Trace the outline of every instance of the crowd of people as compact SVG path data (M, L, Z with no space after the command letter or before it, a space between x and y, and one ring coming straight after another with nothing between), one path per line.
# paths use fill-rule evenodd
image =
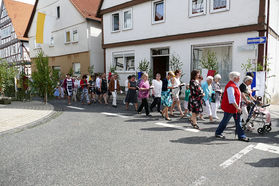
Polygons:
M246 120L248 116L247 108L250 102L255 99L252 95L253 90L251 90L250 86L253 80L253 74L248 74L244 79L242 84L238 86L240 79L240 73L232 71L229 75L230 80L223 91L220 84L221 77L219 73L213 77L208 75L204 81L199 70L192 70L189 84L181 83L181 69L174 72L171 71L167 73L166 78L161 79L161 74L157 73L154 79L150 83L149 78L147 73L142 73L139 79L134 75L128 76L125 82L125 99L123 100L126 110L129 110L129 106L133 105L136 112L140 115L144 109L147 117L151 117L151 113L155 107L157 112L161 114L164 119L170 121L174 115L174 111L178 111L181 118L188 118L193 128L199 129L198 120L205 120L203 116L208 116L210 122L214 122L218 121L217 111L219 107L224 111L224 115L215 133L216 138L225 138L222 134L231 118L233 117L236 125L236 132L239 140L248 142L250 140L245 135L241 125L241 120ZM112 95L112 106L117 108L117 94L122 93L117 74L110 74L107 80L106 74L104 73L88 77L87 75L82 76L82 79L77 78L73 78L68 74L63 82L56 89L54 95L58 98L63 98L66 93L69 106L72 100L77 102L77 96L80 91L80 102L83 104L100 103L109 104L108 100ZM181 106L181 95L185 95L183 101L184 110ZM185 85L184 94L181 93ZM253 130L252 125L248 129ZM153 100L148 100L152 97ZM149 101L152 102L149 106Z

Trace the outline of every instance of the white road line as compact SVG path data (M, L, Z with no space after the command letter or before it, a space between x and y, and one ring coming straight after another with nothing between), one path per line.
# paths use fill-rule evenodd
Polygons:
M269 145L261 143L258 143L254 148L258 150L260 150L269 152L279 154L279 147L277 146Z
M69 108L80 110L84 110L86 109L78 107L70 106L66 106Z
M126 116L114 113L102 112L101 114L110 116L114 116L126 119L126 118L130 118L127 116Z
M224 168L224 169L228 167L238 160L243 156L254 149L255 145L249 145L238 153L233 156L221 164L220 163L220 167Z
M205 183L207 179L206 177L202 176L200 178L191 184L191 186L199 186L205 184Z
M155 123L155 125L158 125L170 128L173 128L185 131L192 132L197 132L195 133L200 132L199 130L195 129L185 128L185 127L173 125L164 123Z

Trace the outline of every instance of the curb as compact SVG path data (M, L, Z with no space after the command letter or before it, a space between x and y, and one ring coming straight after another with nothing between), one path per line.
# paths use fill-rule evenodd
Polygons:
M62 114L63 112L61 108L56 108L53 104L49 104L53 106L52 112L44 117L40 119L24 125L11 129L6 131L0 132L0 138L2 137L16 133L18 133L28 129L31 129L35 127L39 126L48 122L56 118Z

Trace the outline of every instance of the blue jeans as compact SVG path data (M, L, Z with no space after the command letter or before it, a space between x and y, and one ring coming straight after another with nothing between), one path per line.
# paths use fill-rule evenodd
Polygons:
M221 135L222 133L225 129L228 123L231 118L232 117L233 117L235 122L236 128L236 132L238 136L238 138L242 138L246 137L242 128L241 122L241 118L239 113L235 114L224 112L224 116L215 133L217 135Z

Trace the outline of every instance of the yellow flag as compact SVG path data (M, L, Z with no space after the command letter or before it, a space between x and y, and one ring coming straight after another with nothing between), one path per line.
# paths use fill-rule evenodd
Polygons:
M44 40L44 27L46 14L45 14L38 12L37 23L36 39L36 43L38 43L43 44Z

